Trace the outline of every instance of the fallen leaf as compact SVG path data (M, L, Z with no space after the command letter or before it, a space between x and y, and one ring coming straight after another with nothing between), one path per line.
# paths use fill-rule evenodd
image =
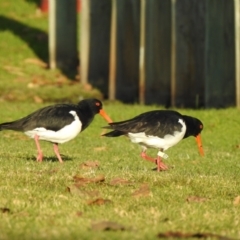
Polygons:
M85 185L91 183L101 183L105 181L105 179L104 175L100 175L94 178L85 178L81 176L77 176L77 175L73 177L75 183L77 183L79 185Z
M27 84L27 87L31 89L36 88L40 87L39 86L38 84L30 82L30 83Z
M87 196L86 195L85 191L81 189L75 184L67 187L67 191L71 193L73 195L77 195L83 197Z
M110 185L129 185L133 183L125 179L121 178L114 178L116 179L112 179L110 182Z
M112 203L112 201L107 199L99 198L96 199L87 201L87 204L90 205L102 205Z
M93 88L91 84L88 83L83 85L84 90L89 91L93 90L91 89Z
M43 103L43 99L36 95L33 97L35 103Z
M122 231L126 230L126 226L125 228L123 225L113 222L107 221L101 221L103 222L93 223L91 228L93 229L91 230L98 231Z
M35 58L29 58L25 59L25 62L31 64L33 64L39 66L43 68L47 68L48 64L47 66L47 63L44 62L39 59Z
M187 202L204 202L210 199L208 198L207 198L196 196L189 196L188 198L187 196L187 200L186 198Z
M2 67L9 72L9 73L20 76L24 76L25 75L21 70L20 68L12 66L6 65Z
M99 162L97 161L89 161L85 162L81 164L80 163L80 168L84 169L95 168L99 168Z
M79 211L75 213L77 214L76 215L79 217L81 217L83 214L83 212Z
M233 202L234 205L239 205L240 203L240 196L239 196L235 197L235 198Z
M75 184L67 187L67 191L71 193L73 195L77 195L84 198L94 197L98 197L100 195L99 191L95 190L91 191L85 190L81 188L82 186L83 185L77 186L79 185Z
M156 236L159 238L179 238L183 239L190 238L201 238L206 239L210 238L212 239L227 240L234 240L234 239L222 236L216 234L208 233L190 233L174 232L168 231L170 232L160 233Z
M0 210L0 212L5 213L10 213L11 212L9 208L3 207L1 207Z
M151 193L148 185L147 184L143 184L139 189L134 192L133 192L132 196L135 197L141 197L150 196L150 192Z

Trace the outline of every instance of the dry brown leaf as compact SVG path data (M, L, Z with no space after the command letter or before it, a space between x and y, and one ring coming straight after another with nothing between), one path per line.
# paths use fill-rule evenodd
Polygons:
M100 165L98 161L88 161L86 162L85 162L81 164L80 163L80 168L83 169L95 168L99 168L99 164Z
M27 87L31 89L38 88L39 88L40 85L35 83L30 82L30 83L27 84Z
M1 207L0 210L0 212L5 213L10 213L11 212L9 208L5 207Z
M79 188L80 187L75 184L67 187L67 191L71 193L73 195L77 195L82 197L86 197L86 195L85 191Z
M88 83L83 85L84 90L89 91L91 91L93 88L91 84Z
M207 198L196 196L189 196L188 198L187 196L187 200L186 198L187 202L204 202L210 199L208 198Z
M35 58L29 58L25 59L25 62L31 64L33 64L39 66L43 68L47 68L48 64L47 66L47 63L44 62L39 59Z
M100 195L99 191L95 190L91 191L85 190L81 188L82 186L83 185L78 186L80 185L75 184L67 187L67 191L71 193L72 195L76 195L86 198L92 197L96 197L100 196Z
M131 182L125 179L121 178L114 178L116 179L112 179L110 182L110 185L128 185L133 184Z
M81 217L83 214L83 212L79 211L75 213L77 214L76 215L79 217Z
M75 183L79 185L85 185L91 183L101 183L105 181L105 177L104 175L100 175L94 178L85 178L81 176L77 176L77 175L73 177Z
M151 193L148 185L147 184L143 184L139 189L134 192L133 192L132 196L135 197L141 197L150 196Z
M106 221L101 221L103 222L93 223L92 226L92 230L97 231L120 231L127 230L125 229L127 228L122 225L114 222Z
M43 103L43 99L36 95L33 97L35 103Z
M15 74L13 75L24 76L25 75L21 70L20 68L8 65L6 65L2 67L4 68L4 69L10 73Z
M240 196L239 196L235 197L235 198L233 202L234 205L239 205L240 203Z
M90 205L102 205L110 203L112 203L112 201L107 199L99 198L96 199L87 201L87 204Z

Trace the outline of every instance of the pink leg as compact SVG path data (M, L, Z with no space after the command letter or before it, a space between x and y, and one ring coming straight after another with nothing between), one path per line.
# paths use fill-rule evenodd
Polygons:
M161 158L158 156L157 159L152 158L146 155L145 151L142 151L141 153L141 157L145 159L146 160L150 161L156 164L157 164L157 170L158 172L162 170L164 171L169 169L168 168L164 163L163 163Z
M37 158L36 160L40 162L42 162L43 158L43 154L41 148L40 147L39 140L39 136L37 135L35 135L34 138L38 153Z
M145 151L142 151L141 153L141 157L145 159L146 160L150 161L154 163L156 163L156 159L150 157L146 155Z
M157 170L158 172L162 170L164 171L169 169L168 168L164 163L163 163L161 158L158 156L157 159L157 164L156 162L157 166Z
M63 161L59 153L58 144L56 143L54 143L53 148L54 146L54 151L60 163L63 163Z

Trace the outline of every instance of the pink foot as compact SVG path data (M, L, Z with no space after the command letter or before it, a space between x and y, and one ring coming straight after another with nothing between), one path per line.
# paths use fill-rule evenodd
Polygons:
M156 161L157 167L157 168L158 173L160 171L164 171L168 170L168 169L167 165L164 164L159 156L158 156Z
M147 156L145 152L142 152L141 155L142 159L143 157L144 159L154 163L157 165L157 169L158 173L160 171L164 171L168 170L168 169L167 165L164 164L159 156L158 155L157 159L152 158L148 156Z
M53 146L54 147L54 151L60 163L63 163L63 161L59 153L58 146L57 142L56 144L55 142Z
M43 156L42 152L38 152L37 159L35 159L39 162L42 162L43 158Z

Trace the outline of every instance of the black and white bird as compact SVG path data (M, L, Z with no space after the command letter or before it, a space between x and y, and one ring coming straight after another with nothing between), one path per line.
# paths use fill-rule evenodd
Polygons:
M141 157L149 161L156 163L158 171L162 170L166 170L169 168L162 162L162 158L166 159L168 156L164 151L171 147L175 145L181 140L190 136L194 136L196 138L199 149L201 155L205 155L204 154L201 141L200 134L203 129L203 123L198 119L190 116L182 115L176 111L166 110L156 110L154 111L146 112L139 115L131 119L119 122L113 122L108 124L110 125L103 128L112 129L114 130L103 135L103 136L110 137L117 137L123 135L128 136L132 142L141 145L142 148ZM156 159L150 157L146 155L147 148L155 148L159 150Z
M95 115L99 113L107 122L111 122L110 118L102 108L102 102L96 99L87 99L80 101L77 105L71 104L58 104L42 108L34 112L27 116L15 121L2 123L0 125L0 130L11 130L23 132L28 136L34 139L35 141L38 153L37 157L37 161L43 161L43 155L42 151L40 147L39 140L47 141L53 143L54 151L60 163L64 162L63 161L59 153L58 144L64 143L69 141L76 137L79 133L86 129L93 120Z

